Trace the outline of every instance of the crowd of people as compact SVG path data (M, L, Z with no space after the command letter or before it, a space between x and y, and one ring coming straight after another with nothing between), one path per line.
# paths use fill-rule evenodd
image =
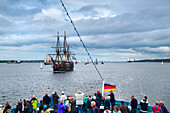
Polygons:
M138 102L132 94L131 99L130 108L126 105L125 105L124 101L121 101L121 105L117 105L116 102L115 97L112 91L108 94L106 98L102 96L102 94L98 91L97 91L92 98L90 95L86 96L85 95L83 92L79 91L74 95L76 96L66 96L63 90L60 97L57 93L58 92L53 92L51 96L48 96L48 93L45 93L45 95L42 100L41 99L39 104L38 101L34 95L31 100L27 99L21 100L18 101L18 105L16 107L13 111L13 113L14 113L15 110L15 113L52 113L50 112L57 113L105 113L136 113L138 112L143 113L147 113L148 109L148 103L147 96L143 96L145 97L140 101L139 106L140 104L140 109L136 107L138 107ZM163 102L164 101L160 101L160 104L157 100L156 103L156 104L152 109L154 113L169 113ZM0 106L2 109L3 107L3 113L10 113L12 110L11 105L10 107L9 103L7 103L3 106Z

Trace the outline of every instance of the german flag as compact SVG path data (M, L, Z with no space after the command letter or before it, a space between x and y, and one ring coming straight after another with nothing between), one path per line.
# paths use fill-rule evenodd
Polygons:
M116 85L106 84L104 84L104 92L110 92L110 90L115 91L116 89Z

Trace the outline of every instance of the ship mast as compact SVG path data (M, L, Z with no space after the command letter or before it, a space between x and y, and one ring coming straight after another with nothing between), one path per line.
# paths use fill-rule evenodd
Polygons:
M59 36L59 31L57 34L57 46L56 51L57 55L56 58L58 65L59 63L59 59L60 55L58 54L60 54L60 50L59 45L60 47ZM58 59L58 60L57 61L57 59Z

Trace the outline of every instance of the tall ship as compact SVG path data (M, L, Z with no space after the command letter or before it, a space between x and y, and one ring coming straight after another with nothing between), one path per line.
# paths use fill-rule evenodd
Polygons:
M51 58L47 57L49 56L47 55L44 61L44 65L52 65L52 63Z
M66 36L67 38L66 33L67 32L64 32L64 36L60 36L58 31L57 38L57 43L55 47L50 47L55 49L55 54L48 54L51 59L52 62L53 72L60 73L60 72L73 71L74 67L74 62L72 62L72 55L74 55L76 54L72 54L70 51L71 45L70 47L67 43ZM62 40L60 40L60 38L65 38ZM63 40L63 45L61 45L61 43Z

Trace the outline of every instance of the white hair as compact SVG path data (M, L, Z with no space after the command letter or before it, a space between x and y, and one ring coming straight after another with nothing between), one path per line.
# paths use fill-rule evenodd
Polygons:
M163 101L160 101L160 103L163 103Z
M93 99L96 100L96 96L93 96Z
M90 103L96 105L96 103L97 102L93 101Z
M110 96L107 96L107 99L110 99Z

